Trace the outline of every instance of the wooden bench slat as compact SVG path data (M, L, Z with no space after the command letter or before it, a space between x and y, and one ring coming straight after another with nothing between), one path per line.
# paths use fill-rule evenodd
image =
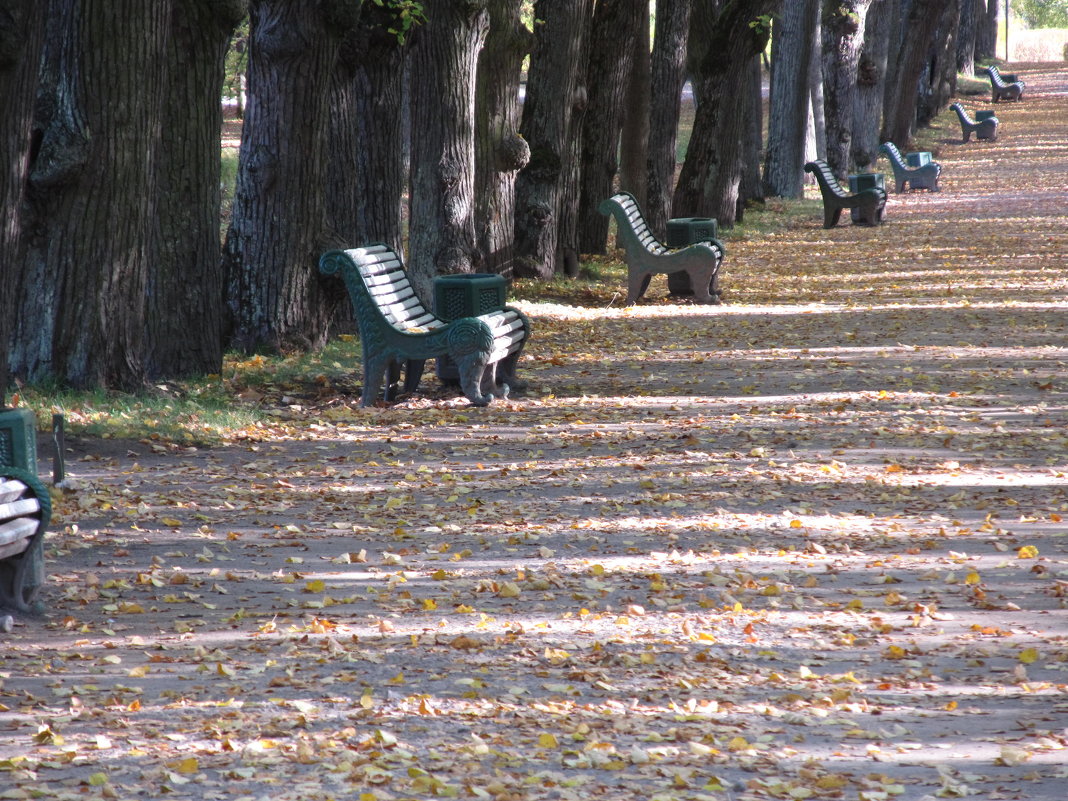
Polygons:
M21 517L0 524L0 546L6 546L18 540L25 540L23 549L28 546L28 540L35 533L40 521L32 517Z
M828 229L836 226L844 209L857 210L857 216L862 223L869 225L876 225L882 222L886 199L886 191L878 187L872 187L853 194L846 192L826 162L821 158L805 164L804 170L813 174L817 181L822 196L824 211L824 220L823 227Z

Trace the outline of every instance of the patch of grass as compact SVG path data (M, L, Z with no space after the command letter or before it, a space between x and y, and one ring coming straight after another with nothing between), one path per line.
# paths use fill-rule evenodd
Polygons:
M191 445L215 445L239 439L260 439L266 435L266 429L277 421L279 407L337 402L340 397L355 397L359 372L358 345L352 336L343 335L318 352L276 356L228 354L221 374L178 381L158 382L132 394L102 390L78 391L48 384L23 387L18 394L18 404L34 410L40 426L48 426L53 413L63 413L69 434Z

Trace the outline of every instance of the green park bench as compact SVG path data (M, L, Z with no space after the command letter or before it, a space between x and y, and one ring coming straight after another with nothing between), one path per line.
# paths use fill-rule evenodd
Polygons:
M899 193L903 192L907 184L911 190L922 189L927 189L931 191L939 191L939 179L941 171L941 165L936 162L930 161L919 166L909 166L897 147L893 142L887 141L880 146L880 150L885 153L892 166L895 184L895 191Z
M1025 82L1015 79L1015 75L1003 76L995 65L984 68L991 82L992 102L996 103L1003 99L1015 101L1021 101L1024 92Z
M44 537L51 511L50 497L47 488L29 471L0 464L0 607L25 612L37 612L36 600L44 581Z
M385 379L384 400L391 401L402 366L404 370L404 392L414 392L417 388L427 359L448 356L456 366L462 391L474 406L486 406L496 394L506 396L510 390L521 390L525 385L515 377L516 364L530 332L529 320L519 310L508 307L475 316L463 317L447 322L425 308L411 284L399 255L387 244L375 244L353 249L328 251L320 257L319 269L325 275L341 275L355 311L362 348L364 380L361 402L363 406L374 406Z
M828 229L836 226L844 209L856 210L855 221L865 225L874 226L882 222L887 198L885 190L877 186L866 188L851 194L843 188L824 160L818 159L805 164L805 171L813 173L818 183L822 195L824 211L824 220L823 227Z
M956 112L961 124L963 142L969 142L972 134L976 135L977 140L984 140L995 141L997 136L998 120L994 115L981 120L976 120L972 118L959 102L951 104L951 108Z
M619 236L624 246L628 270L628 287L627 304L633 304L643 296L654 274L670 275L684 271L689 277L695 300L707 304L719 304L721 291L718 287L719 271L725 252L724 245L715 238L676 248L669 247L654 236L648 226L635 198L628 192L620 192L600 203L599 213L615 216Z

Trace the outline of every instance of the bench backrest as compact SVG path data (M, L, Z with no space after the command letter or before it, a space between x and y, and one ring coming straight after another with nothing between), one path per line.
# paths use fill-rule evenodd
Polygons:
M960 103L951 103L951 108L956 112L962 123L965 123L969 125L974 125L976 124Z
M343 275L357 310L358 321L361 314L376 312L386 322L395 329L406 332L420 332L442 327L446 324L425 308L409 279L400 257L390 246L380 243L344 251L356 269L342 269ZM369 302L369 309L365 311L356 298L361 295Z
M805 170L814 174L820 186L822 192L829 192L841 198L849 197L849 193L845 191L838 180L832 172L828 164L822 158L805 164Z
M908 169L907 165L898 148L893 142L888 141L881 144L880 148L888 157L896 171L903 171Z
M669 249L653 235L639 207L636 199L628 192L618 192L602 205L615 206L611 210L615 215L620 229L625 242L632 237L637 245L654 254L663 254Z

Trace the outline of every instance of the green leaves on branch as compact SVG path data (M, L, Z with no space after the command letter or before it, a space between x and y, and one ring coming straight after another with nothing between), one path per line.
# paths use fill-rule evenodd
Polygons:
M412 28L420 24L424 24L426 20L423 4L415 0L370 0L373 4L390 15L392 21L386 26L389 33L394 34L402 45L410 33Z

